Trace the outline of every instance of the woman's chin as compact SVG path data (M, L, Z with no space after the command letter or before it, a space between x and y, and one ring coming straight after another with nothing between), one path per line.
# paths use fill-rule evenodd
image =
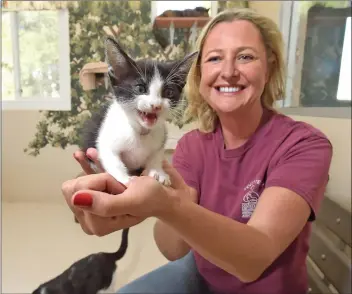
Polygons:
M231 103L223 103L215 105L213 107L218 114L229 114L234 113L243 109L243 105L239 103L235 103L234 101Z

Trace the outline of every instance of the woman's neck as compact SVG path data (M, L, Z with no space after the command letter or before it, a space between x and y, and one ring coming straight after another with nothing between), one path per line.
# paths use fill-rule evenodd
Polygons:
M243 145L256 130L260 123L263 113L263 109L261 105L255 106L245 111L239 111L235 114L232 114L224 116L219 116L225 145L225 149L234 149L239 147Z

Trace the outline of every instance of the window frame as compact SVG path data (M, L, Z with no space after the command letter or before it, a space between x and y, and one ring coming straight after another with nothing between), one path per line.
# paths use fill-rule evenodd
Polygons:
M305 25L301 19L300 8L300 1L282 1L280 9L280 13L279 26L284 38L285 46L285 59L287 66L286 91L284 100L277 101L276 106L282 113L289 115L308 116L334 118L351 118L351 107L317 107L295 106L298 105L298 101L293 101L294 93L295 90L300 89L300 81L298 81L299 85L297 87L298 72L301 72L303 61L302 54L300 54L303 50L305 35L303 38L300 30L302 25Z
M69 25L69 16L68 9L59 9L55 10L58 14L58 24L59 38L58 42L59 46L58 50L59 54L59 94L60 92L59 98L44 97L39 99L34 97L30 97L22 98L20 92L20 78L21 76L19 46L18 27L18 13L24 11L35 11L33 10L25 10L3 9L1 13L6 12L10 13L11 23L11 36L13 55L14 76L15 96L14 100L2 100L2 110L50 110L54 111L67 110L71 110L71 88L70 65L70 48Z

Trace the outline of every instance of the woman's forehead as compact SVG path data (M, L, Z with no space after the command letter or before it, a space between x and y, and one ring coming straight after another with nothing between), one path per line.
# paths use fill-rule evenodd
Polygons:
M212 28L209 32L205 39L202 50L205 54L205 51L213 50L217 48L220 50L225 47L232 47L230 48L239 47L251 47L260 50L264 47L261 34L259 30L254 24L249 21L243 20L235 20L231 22L223 22L219 23Z

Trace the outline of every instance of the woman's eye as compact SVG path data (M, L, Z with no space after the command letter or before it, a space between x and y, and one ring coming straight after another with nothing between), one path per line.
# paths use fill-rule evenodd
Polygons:
M146 93L146 87L142 84L137 84L139 85L135 85L137 86L135 87L138 94L142 94Z
M240 54L239 59L242 60L248 61L253 60L253 56L249 55L241 55Z
M214 56L209 58L208 57L208 62L212 62L217 61L220 59L218 56Z

